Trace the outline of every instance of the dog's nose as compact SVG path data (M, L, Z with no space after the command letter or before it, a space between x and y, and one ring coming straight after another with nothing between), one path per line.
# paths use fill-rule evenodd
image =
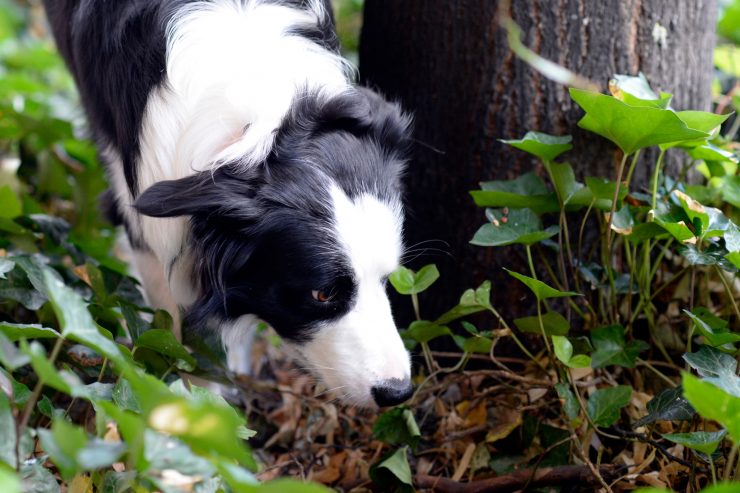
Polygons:
M402 403L409 399L413 393L413 387L409 378L404 379L391 379L385 380L374 386L371 390L372 395L377 405L381 407L397 405Z

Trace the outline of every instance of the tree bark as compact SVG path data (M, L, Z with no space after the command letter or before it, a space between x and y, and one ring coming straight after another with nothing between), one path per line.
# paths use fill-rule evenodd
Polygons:
M587 174L613 177L620 154L613 145L599 137L582 131L575 126L583 112L569 99L567 88L549 80L518 59L509 49L504 31L497 22L498 0L415 0L393 1L366 0L360 51L360 69L363 82L400 101L414 116L416 145L407 178L408 217L406 227L407 245L433 239L444 241L451 256L423 256L411 265L436 262L442 274L439 284L421 299L434 316L453 304L463 290L489 278L494 281L494 303L510 315L522 313L522 290L509 288L512 284L500 267L522 262L521 248L497 249L474 247L467 243L484 219L483 211L475 207L467 192L477 188L480 181L511 178L537 168L536 162L522 152L500 144L497 139L519 138L528 130L574 135L574 149L563 157L572 163L580 180ZM709 109L714 33L717 11L716 0L513 0L511 16L522 29L524 43L539 54L605 86L614 73L635 75L642 70L655 89L673 93L675 109ZM644 159L633 176L636 184L645 183L653 160Z

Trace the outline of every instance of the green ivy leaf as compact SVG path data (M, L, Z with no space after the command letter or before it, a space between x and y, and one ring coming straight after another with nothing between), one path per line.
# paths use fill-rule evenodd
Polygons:
M382 458L380 462L370 468L370 477L375 484L380 487L382 491L396 491L402 493L413 493L412 473L407 458L408 447L405 446L398 449L394 452Z
M158 329L151 329L141 334L138 339L136 345L139 347L147 348L165 356L175 359L175 365L178 369L189 372L194 370L196 366L196 360L181 343L177 341L174 335L170 330Z
M685 397L702 417L717 421L726 429L735 443L740 442L740 397L734 396L728 393L711 383L702 381L688 373L683 373L683 385Z
M648 414L636 421L633 425L634 429L657 421L676 421L692 419L696 412L683 395L683 388L679 387L665 389L661 391L647 403L647 408Z
M491 309L490 298L491 285L490 281L484 281L476 290L469 289L464 292L460 299L458 305L454 307L439 317L434 323L438 325L443 325L468 315L482 311Z
M631 386L621 385L619 386L596 390L590 397L587 404L587 411L589 416L595 425L602 427L609 427L618 421L620 410L628 404L631 398L632 390Z
M522 139L514 140L506 140L498 139L503 143L507 144L524 151L537 157L544 161L552 161L564 152L569 151L572 147L572 138L570 135L562 136L556 136L534 131L531 131L526 133Z
M594 329L591 333L591 340L595 350L592 354L592 368L602 368L611 365L615 365L634 369L637 356L640 352L648 349L649 345L643 341L637 340L626 344L624 336L624 328L620 325L612 325Z
M408 295L418 294L424 291L434 283L439 277L439 273L435 264L430 264L421 268L418 272L414 273L411 269L401 266L394 271L389 277L389 279L394 288L401 294Z
M4 463L15 470L17 464L16 445L17 441L16 426L10 400L4 391L0 387L0 465Z
M12 371L25 365L30 362L30 358L20 352L12 342L0 332L0 363L7 369Z
M108 442L98 439L88 440L86 433L82 428L71 424L61 418L53 420L51 429L38 429L39 438L43 449L47 452L65 480L71 479L76 473L84 471L92 471L106 467L117 461L126 450L126 446L120 442Z
M408 329L402 333L402 337L413 340L420 343L425 343L438 337L444 336L446 335L451 337L452 333L448 327L427 321L415 321L410 324Z
M580 293L558 290L549 286L543 282L533 278L515 272L508 269L504 269L513 277L517 279L523 283L534 293L538 300L552 298L578 296L582 296Z
M9 185L0 186L0 217L10 219L12 219L22 214L22 205L20 201Z
M576 396L574 394L567 383L560 383L555 385L555 387L562 404L563 410L568 419L572 422L579 420L580 412L580 406Z
M471 337L465 338L460 346L463 351L468 353L485 354L489 354L493 343L492 339L488 337L477 335Z
M527 173L512 180L496 181L490 181L481 183L482 190L470 191L477 206L499 208L508 207L509 209L528 208L539 214L547 212L559 212L560 206L556 194L548 190L543 180L533 173Z
M587 355L581 354L573 356L573 348L572 344L568 338L563 336L552 336L553 347L557 358L564 364L570 368L584 368L591 365L591 358Z
M676 443L680 444L709 456L713 454L726 435L726 429L713 432L707 432L701 431L682 433L672 433L662 434L663 438Z
M43 327L37 324L17 324L6 322L0 322L0 333L11 341L17 341L23 338L26 339L33 339L56 338L60 337L60 334L54 329Z
M548 311L542 315L542 324L544 327L545 335L550 336L565 336L568 332L570 328L568 320L559 313L554 311ZM542 334L542 332L538 315L519 318L514 320L514 323L519 330L523 332Z
M709 133L691 129L673 111L652 107L632 106L612 97L598 93L571 88L570 95L587 113L578 123L580 127L600 135L610 140L620 147L625 154L630 154L642 148L664 143L700 139L710 137Z
M14 269L16 263L11 260L6 258L0 257L0 279L7 279L6 274Z
M684 360L703 377L703 380L712 383L733 395L740 397L740 377L736 376L737 370L737 361L731 356L715 348L704 345L702 345L696 353L688 353L683 355Z
M373 427L373 434L376 439L391 445L408 445L415 448L420 438L421 434L413 414L407 407L397 407L381 414L378 418Z
M555 236L559 231L559 226L551 226L543 230L540 218L530 209L512 209L508 214L504 214L502 210L487 209L486 214L489 222L481 226L474 236L470 243L479 246L502 246L514 244L530 245Z
M18 477L14 471L6 469L7 468L0 467L0 491L3 491L5 493L21 493L21 483Z
M684 313L694 322L694 325L704 337L707 344L716 347L720 347L726 344L731 344L740 341L740 333L731 333L726 327L718 326L710 326L707 322L697 315L684 309Z

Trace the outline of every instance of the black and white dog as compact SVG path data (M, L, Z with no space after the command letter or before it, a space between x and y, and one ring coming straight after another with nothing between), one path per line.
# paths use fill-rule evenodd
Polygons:
M350 403L366 407L398 404L411 396L410 361L393 320L385 286L387 275L397 267L402 249L402 212L400 183L409 133L409 119L395 106L369 90L353 86L350 69L340 56L331 14L323 0L45 0L47 13L59 48L74 75L94 135L107 166L115 210L125 227L149 302L178 316L182 308L187 326L219 329L232 371L247 372L249 343L260 319L270 324L326 384Z

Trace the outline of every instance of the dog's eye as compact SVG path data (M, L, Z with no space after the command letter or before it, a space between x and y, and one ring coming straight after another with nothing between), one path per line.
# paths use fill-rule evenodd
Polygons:
M312 296L314 300L318 302L325 303L332 301L336 297L336 292L332 291L312 290Z

